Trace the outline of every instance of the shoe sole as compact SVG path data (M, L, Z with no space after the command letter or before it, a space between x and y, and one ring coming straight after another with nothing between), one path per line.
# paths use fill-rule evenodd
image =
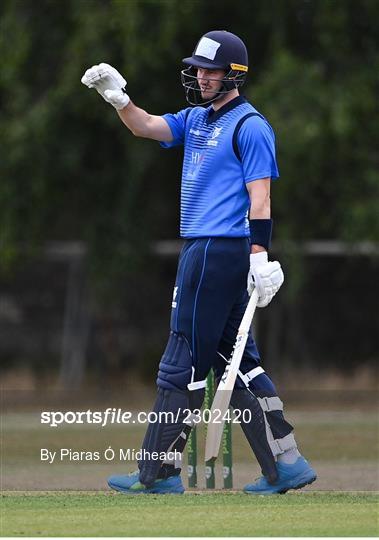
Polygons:
M297 481L296 485L291 485L287 487L280 490L274 492L272 491L262 491L244 490L244 493L251 495L267 495L284 494L291 490L297 490L301 489L307 485L312 484L317 478L316 474L310 478L305 479L301 479L301 476ZM295 483L295 480L292 481Z
M283 494L287 493L290 489L297 490L301 489L304 487L311 484L317 479L317 475L315 475L315 476L300 483L295 486L287 488L277 492L279 494Z
M179 490L175 491L171 490L154 490L154 489L147 491L135 491L127 489L124 489L118 486L108 483L108 486L112 489L118 492L128 495L133 495L154 494L168 494L181 495L183 494L185 490Z

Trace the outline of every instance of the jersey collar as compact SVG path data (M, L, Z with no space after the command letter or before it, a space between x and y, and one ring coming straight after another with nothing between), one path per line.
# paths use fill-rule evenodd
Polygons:
M236 107L242 104L247 102L246 98L242 96L238 96L224 105L219 109L216 112L211 105L208 110L208 116L206 122L208 125L216 121L225 114Z

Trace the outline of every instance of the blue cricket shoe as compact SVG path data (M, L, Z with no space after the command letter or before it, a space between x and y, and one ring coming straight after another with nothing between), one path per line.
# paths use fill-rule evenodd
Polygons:
M292 489L299 489L315 481L317 477L315 472L304 458L301 455L294 464L277 463L278 479L274 484L270 484L265 477L261 477L255 482L251 484L247 484L244 488L244 492L248 494L259 495L283 494Z
M148 488L139 482L139 470L130 474L124 475L117 475L111 476L108 480L109 487L115 490L123 493L132 495L139 494L184 494L184 487L180 476L172 476L166 479L157 479L154 483L152 487Z

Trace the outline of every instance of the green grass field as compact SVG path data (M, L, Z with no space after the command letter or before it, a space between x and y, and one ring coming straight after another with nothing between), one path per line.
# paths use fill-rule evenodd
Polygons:
M374 494L314 493L288 494L284 496L258 497L232 493L213 493L157 496L151 495L129 497L119 494L97 492L7 493L1 496L1 536L219 536L375 536L379 535L378 516L378 496Z

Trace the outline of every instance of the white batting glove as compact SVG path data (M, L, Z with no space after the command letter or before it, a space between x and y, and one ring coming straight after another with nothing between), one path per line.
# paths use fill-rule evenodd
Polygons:
M247 281L247 289L250 296L254 288L256 288L259 296L257 307L264 307L268 305L281 286L284 280L284 275L279 262L277 261L269 262L267 252L260 252L250 255L250 269Z
M102 63L98 65L95 65L86 71L81 80L81 82L89 88L95 88L97 91L104 99L118 110L120 110L127 106L130 100L129 96L126 92L126 87L127 83L123 76L114 68L110 64Z

